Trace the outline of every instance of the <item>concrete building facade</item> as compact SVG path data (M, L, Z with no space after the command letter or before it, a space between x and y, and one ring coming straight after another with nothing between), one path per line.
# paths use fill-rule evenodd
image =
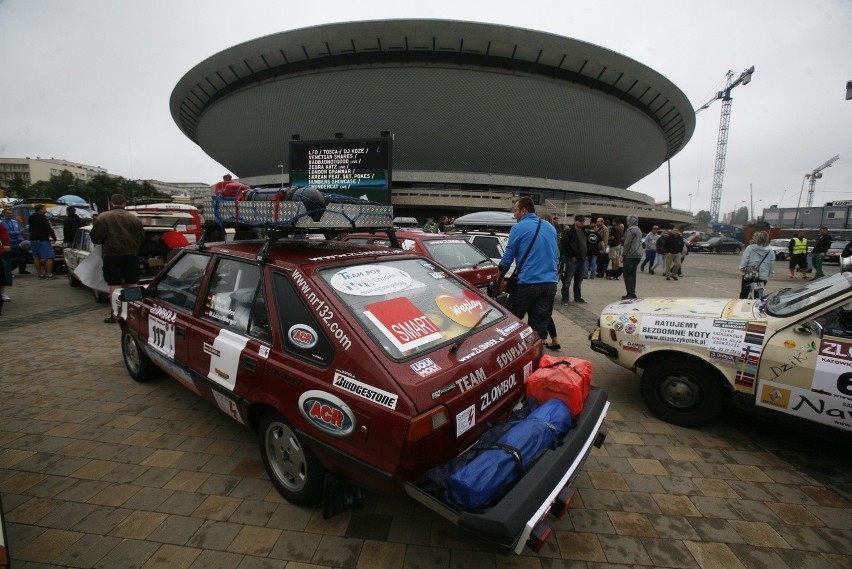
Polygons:
M289 170L288 143L293 139L371 138L390 132L394 139L392 199L397 211L463 212L488 207L508 209L512 195L527 194L554 212L624 215L639 207L653 218L685 223L693 219L689 213L656 206L650 196L626 189L679 152L693 135L695 116L687 97L665 76L621 54L567 37L499 25L441 20L391 20L332 24L278 33L234 46L199 63L182 78L173 91L170 104L173 119L186 136L246 183L276 185Z

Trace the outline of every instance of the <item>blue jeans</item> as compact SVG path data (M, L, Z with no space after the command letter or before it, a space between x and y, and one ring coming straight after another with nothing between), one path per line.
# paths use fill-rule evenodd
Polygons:
M623 261L623 279L624 279L627 296L636 296L636 280L637 270L641 259L637 257L631 257L629 258L625 257Z
M556 289L556 282L552 283L530 284L518 284L514 293L510 295L506 305L507 309L521 320L529 313L529 326L544 340L547 336L548 326L551 320Z
M597 255L593 256L589 256L585 263L584 270L584 278L592 279L596 278L597 268Z
M647 263L649 266L649 271L653 272L656 259L656 250L645 250L645 257L640 266L643 271Z
M561 295L563 300L569 300L569 289L573 280L573 291L575 300L582 298L581 289L581 285L586 268L586 260L572 261L566 258L565 263L565 270L562 283Z

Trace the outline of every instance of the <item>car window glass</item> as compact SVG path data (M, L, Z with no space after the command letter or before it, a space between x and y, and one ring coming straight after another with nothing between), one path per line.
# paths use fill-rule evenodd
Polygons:
M186 253L172 265L157 284L153 297L174 306L191 312L194 308L196 301L210 256L199 253Z
M225 258L220 258L212 274L201 315L242 332L248 332L248 327L250 322L261 273L259 266L252 263Z
M498 248L498 242L497 238L489 236L473 236L473 245L485 254L488 258L500 258L502 255Z
M330 267L317 273L334 292L344 306L381 349L394 359L408 358L430 351L467 333L475 326L484 327L503 317L503 312L478 293L469 290L454 276L439 269L425 259L400 259L365 264ZM482 257L468 242L463 242Z
M81 228L77 230L74 239L72 246L73 249L89 250L89 231Z
M489 258L482 252L467 241L462 239L446 239L444 240L425 240L422 242L425 248L434 259L440 263L452 269L469 268L476 266L482 266L493 265Z
M819 305L831 299L848 292L852 286L852 273L838 273L833 275L815 280L795 288L784 289L770 296L766 303L766 310L770 315L780 317L790 316Z
M338 321L339 315L321 299L300 273L293 275L300 279L300 290L318 300L318 313L323 320L323 327L319 324L312 311L305 305L304 297L298 294L291 279L283 273L275 272L273 276L273 287L276 310L284 350L290 354L324 368L332 362L335 354L334 346L326 335L325 330L338 333L334 340L345 349L351 348L351 341L339 327Z

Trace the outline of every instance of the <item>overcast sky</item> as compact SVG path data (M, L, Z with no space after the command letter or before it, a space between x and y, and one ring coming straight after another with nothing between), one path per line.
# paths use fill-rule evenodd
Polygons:
M236 44L281 31L328 23L389 18L433 18L488 22L549 32L589 42L623 54L659 72L679 87L697 109L723 87L726 72L756 67L752 83L734 89L721 210L723 214L751 196L758 210L774 203L789 208L807 200L808 183L803 176L839 153L840 157L816 184L815 206L831 200L852 200L852 101L845 101L845 83L852 79L852 0L596 0L454 1L402 2L398 1L187 0L0 0L0 157L54 157L106 168L111 173L134 179L215 183L226 170L181 133L169 114L169 96L181 77L202 60ZM671 160L671 184L674 208L709 211L721 106L720 100L697 115L695 134L684 149ZM665 165L630 188L662 201L668 198L668 173Z

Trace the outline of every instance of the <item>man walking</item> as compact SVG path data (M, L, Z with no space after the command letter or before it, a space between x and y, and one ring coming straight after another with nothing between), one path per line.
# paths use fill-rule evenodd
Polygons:
M115 290L123 286L133 286L139 283L140 271L137 255L144 241L144 228L139 218L125 209L126 199L122 194L113 194L110 199L110 210L100 214L95 221L90 234L93 243L102 245L103 269L104 279L109 287L110 301ZM112 312L103 322L116 323L116 317Z
M616 221L610 233L610 247L609 258L612 264L612 269L617 270L621 265L621 259L623 255L624 224L619 221Z
M637 298L636 291L636 282L637 270L642 257L642 237L640 228L638 226L638 216L630 214L627 218L627 228L624 234L624 251L623 274L626 291L626 295L621 299L633 299Z
M812 251L812 256L813 266L815 270L814 279L817 279L825 276L823 269L823 260L830 247L832 242L831 238L828 234L828 229L825 225L819 228L819 237Z
M569 302L569 290L573 281L574 302L585 303L581 293L581 284L585 273L588 242L587 236L583 228L585 217L579 214L574 216L574 222L573 226L565 230L560 244L565 270L562 283L561 300L563 304Z
M656 259L657 251L656 245L659 238L659 227L655 225L642 241L642 245L645 251L645 257L640 266L640 269L643 273L646 265L649 265L649 274L654 275L654 267Z
M52 244L56 241L56 235L46 216L46 206L42 204L36 204L34 213L29 218L28 223L33 261L34 266L39 279L53 279L53 264L55 256Z
M666 266L665 270L666 280L678 280L678 275L680 272L680 264L681 256L684 245L684 241L679 228L675 227L670 234L665 240L664 246L666 261Z
M521 320L529 313L529 324L542 340L546 338L548 326L551 320L554 298L556 293L558 278L557 264L558 252L555 227L549 223L543 223L535 213L535 207L531 198L523 195L513 204L513 214L517 222L511 229L507 245L498 267L499 271L498 287L509 268L515 263L518 275L515 291L510 294L506 308Z

